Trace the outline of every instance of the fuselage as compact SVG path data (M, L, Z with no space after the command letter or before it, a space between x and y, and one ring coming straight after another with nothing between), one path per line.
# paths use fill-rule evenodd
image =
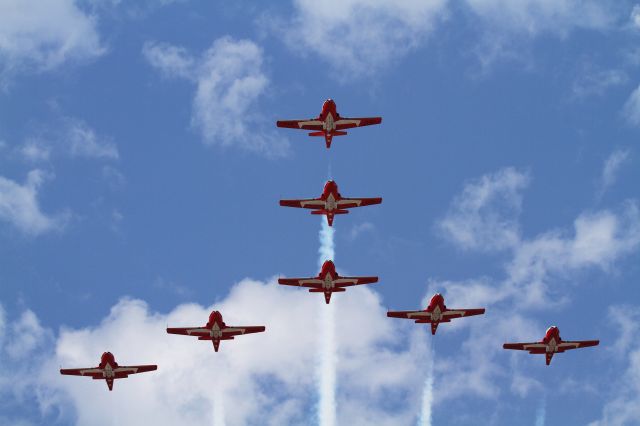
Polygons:
M447 309L444 303L444 299L442 295L437 293L431 298L426 310L426 311L431 313L431 321L439 321L441 318L441 314Z
M334 280L338 278L338 274L336 272L334 263L330 260L326 260L323 264L318 278L323 282L323 288L330 289L334 287Z
M209 320L205 327L210 330L210 336L215 339L220 339L223 335L222 331L226 326L219 311L212 311L209 317Z
M326 133L330 133L336 129L335 121L337 121L339 117L336 110L336 106L335 102L331 99L327 99L324 103L318 120L323 122L323 129Z
M321 194L321 199L325 201L325 211L333 211L338 208L337 203L342 197L338 191L338 187L335 181L330 180L325 183L322 195Z
M548 328L542 341L546 346L546 352L557 352L557 347L562 341L559 334L559 329L555 326L553 326Z
M114 374L113 370L119 367L112 353L110 352L106 352L102 354L100 363L98 367L103 370L103 378L113 378Z

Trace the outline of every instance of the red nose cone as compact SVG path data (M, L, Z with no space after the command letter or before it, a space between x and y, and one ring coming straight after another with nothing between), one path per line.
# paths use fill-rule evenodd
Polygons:
M335 266L332 260L326 260L323 264L321 269L321 273L322 277L326 276L328 274L326 273L331 273L334 277L335 275Z
M337 191L338 187L335 181L331 180L327 181L324 187L324 191L323 192L327 194L332 193L337 193Z
M545 335L545 340L547 340L547 341L554 337L558 339L559 339L559 330L556 326L552 326L548 328Z
M430 308L434 308L439 305L443 305L444 303L444 299L442 295L438 293L436 293L431 299L429 305Z
M222 316L220 312L215 310L213 311L212 311L209 317L209 323L212 324L216 323L221 323L222 321Z
M325 111L330 110L335 111L336 104L335 104L334 100L330 99L327 99L323 104L323 111Z
M114 357L112 353L110 352L104 352L101 357L101 363L112 362L114 361Z

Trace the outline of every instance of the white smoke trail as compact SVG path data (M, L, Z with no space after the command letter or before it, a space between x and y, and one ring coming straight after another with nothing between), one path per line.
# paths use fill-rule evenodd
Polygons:
M321 230L319 234L320 243L319 252L319 259L318 263L320 268L325 260L334 260L335 255L334 242L334 231L333 227L329 227L325 217L321 215Z
M225 426L224 398L224 393L222 388L223 384L217 381L213 383L213 426ZM217 357L213 357L213 368L217 370L221 369L222 360Z
M319 350L320 355L319 376L319 395L318 418L320 426L334 426L336 423L336 400L335 396L336 378L336 365L335 322L335 300L328 305L322 304L321 308L322 312L321 316ZM319 257L320 266L326 260L333 260L335 255L334 246L334 229L328 226L325 218L321 216L322 226L319 235L320 240Z
M214 384L213 412L213 426L225 426L225 417L224 408L223 393L221 389L219 384Z
M430 346L425 383L423 390L421 415L420 416L419 425L424 426L431 426L433 397L434 369L434 350L432 344Z
M535 426L543 426L545 425L546 417L546 398L543 397L536 413L536 417Z

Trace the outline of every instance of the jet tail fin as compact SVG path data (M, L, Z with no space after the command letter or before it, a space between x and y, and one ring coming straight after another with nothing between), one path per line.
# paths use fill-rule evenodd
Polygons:
M439 322L431 322L431 329L432 335L435 335L437 330L438 324L439 326Z
M546 357L546 365L550 365L550 363L553 357L554 353L552 352L547 352L545 353Z
M114 379L112 378L107 378L106 381L109 391L112 391L114 382Z

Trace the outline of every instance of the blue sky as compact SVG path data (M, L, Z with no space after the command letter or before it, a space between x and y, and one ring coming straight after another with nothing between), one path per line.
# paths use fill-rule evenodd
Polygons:
M142 417L163 424L332 424L322 409L332 410L338 424L478 424L553 424L632 425L640 418L638 346L640 312L636 284L640 278L640 173L637 144L640 133L640 7L631 2L521 0L411 1L397 5L359 0L275 2L266 6L251 2L145 1L134 6L117 0L0 1L0 397L0 424L139 424ZM358 209L335 220L335 263L344 273L380 276L379 283L333 296L334 352L323 350L325 307L322 297L275 285L277 275L306 276L318 271L321 221L305 212L278 207L278 198L318 197L328 176L336 180L343 196L384 197L381 205ZM353 130L326 150L321 139L275 126L275 120L314 117L330 96L344 116L382 115L382 125ZM164 334L164 327L200 325L215 306L229 322L267 325L267 333L233 341L215 355L208 345ZM487 315L442 326L434 338L423 328L384 317L386 309L418 309L436 291L443 292L450 307L487 307ZM94 365L104 350L112 350L121 363L158 363L159 371L118 382L110 395L104 385L58 375L57 368ZM600 347L558 355L547 368L542 358L501 350L502 342L538 340L555 323L565 339L601 339ZM335 375L335 406L321 404L328 387L324 367L331 364Z

